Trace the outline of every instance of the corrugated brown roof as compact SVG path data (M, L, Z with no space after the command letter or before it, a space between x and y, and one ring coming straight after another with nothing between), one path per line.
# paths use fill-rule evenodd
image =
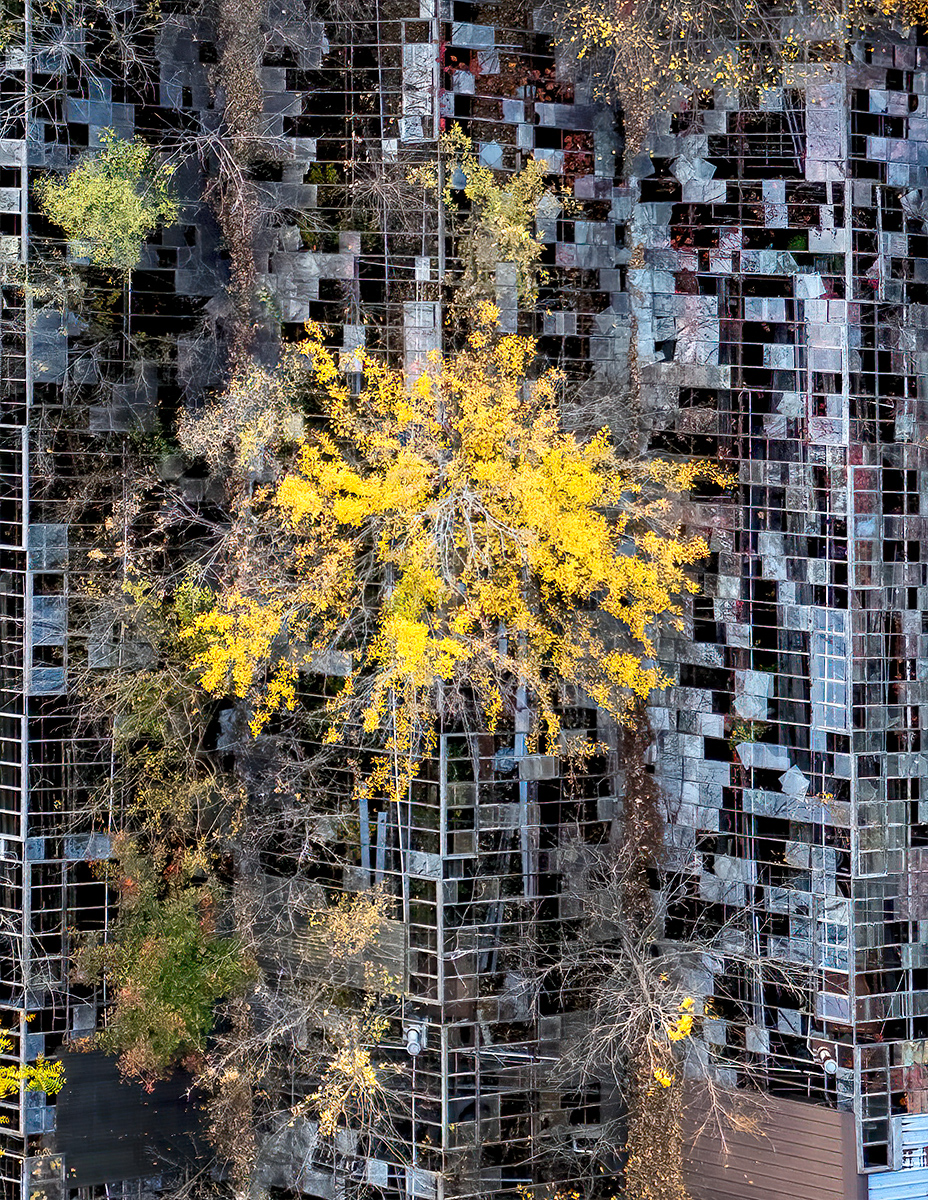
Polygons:
M760 1122L761 1134L733 1131L727 1135L727 1157L717 1138L706 1132L695 1140L688 1151L688 1187L693 1200L864 1200L867 1182L857 1172L853 1114L773 1097L765 1099ZM694 1098L687 1121L691 1130L699 1129L701 1104Z

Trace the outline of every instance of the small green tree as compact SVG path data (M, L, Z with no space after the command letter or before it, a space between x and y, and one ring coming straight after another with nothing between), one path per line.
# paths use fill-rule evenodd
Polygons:
M139 139L127 141L109 129L101 132L102 150L88 155L63 179L48 177L37 184L37 195L42 210L49 219L61 227L82 256L87 256L97 265L114 267L128 273L138 264L144 241L161 223L172 224L178 217L178 203L172 183L173 167L159 162L146 144Z

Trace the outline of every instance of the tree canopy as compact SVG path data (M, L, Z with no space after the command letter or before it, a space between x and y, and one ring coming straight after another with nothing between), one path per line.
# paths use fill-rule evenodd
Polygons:
M345 686L331 704L330 738L338 738L341 719L360 716L368 732L381 727L391 695L409 716L435 708L438 690L446 707L475 701L490 728L520 687L528 690L539 715L538 728L550 742L558 735L557 694L562 684L576 685L617 719L664 680L653 660L655 632L663 621L679 619L681 595L694 589L686 569L707 552L703 538L682 533L676 499L702 477L722 481L718 470L703 463L618 460L606 429L587 441L560 430L557 399L562 379L549 369L532 376L534 340L496 333L494 306L484 303L465 346L455 353L431 355L420 373L409 374L365 353L361 391L353 393L316 325L293 353L303 367L307 422L298 436L291 418L227 397L226 410L247 416L227 433L229 451L240 464L252 459L256 442L275 442L278 457L273 481L241 498L236 562L213 607L198 614L183 635L198 643L193 662L207 691L252 699L258 731L274 711L295 705L297 672L336 650L350 661ZM257 368L237 386L247 391L271 388ZM187 426L187 445L198 447L197 426Z

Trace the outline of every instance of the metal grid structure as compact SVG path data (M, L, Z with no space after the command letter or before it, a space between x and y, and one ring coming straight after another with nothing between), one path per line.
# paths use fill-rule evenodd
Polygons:
M690 644L678 639L670 652L678 684L654 710L659 733L658 768L677 809L667 842L696 907L715 906L741 945L794 969L788 988L760 968L753 979L727 979L724 961L707 991L712 1006L702 1034L733 1082L752 1076L777 1093L802 1095L856 1112L860 1170L876 1173L909 1165L898 1140L903 1118L914 1136L925 1107L922 843L919 658L926 568L919 534L924 490L924 342L919 257L924 228L916 202L926 182L924 48L904 44L865 52L840 75L809 79L800 92L774 92L762 114L745 114L718 96L708 111L674 117L652 146L653 171L640 185L660 190L660 202L644 207L648 248L642 288L655 339L675 339L674 362L650 368L652 394L678 396L657 444L717 453L739 473L738 503L717 515L703 596L695 600Z
M284 961L297 978L311 978L319 960L311 926L295 933L283 902L321 885L353 892L380 885L397 899L394 912L369 957L402 985L401 1039L395 1033L379 1045L381 1059L401 1065L391 1139L375 1134L364 1153L355 1147L332 1160L314 1141L312 1116L289 1118L286 1137L259 1156L258 1181L326 1197L339 1187L374 1187L387 1196L484 1196L533 1187L541 1178L556 1187L589 1173L582 1142L596 1140L604 1123L617 1115L617 1099L592 1085L581 1099L576 1083L551 1081L551 1069L579 1014L550 995L539 1005L532 975L531 950L555 945L572 913L562 909L559 864L582 859L582 845L601 842L616 801L602 794L606 771L601 759L562 780L557 757L525 753L523 733L441 733L434 754L423 759L406 803L373 800L361 816L365 837L340 849L334 876L317 867L299 871L287 849L276 858L264 853L257 883L268 928L262 936L272 978ZM597 732L595 710L575 708L565 713L577 728L584 722ZM289 1104L299 1100L308 1082L287 1076L282 1084ZM333 788L329 812L345 815ZM414 1058L405 1053L410 1034L417 1040Z
M721 457L740 478L734 500L694 504L694 524L712 529L712 554L685 638L667 640L662 657L677 682L652 704L657 773L671 806L667 855L688 898L668 910L666 936L684 941L695 911L759 958L792 965L788 986L779 971L738 973L720 957L692 990L710 1003L701 1026L707 1056L728 1079L855 1111L862 1171L916 1170L920 1115L928 1112L928 797L920 738L925 630L925 329L928 324L928 54L912 40L866 49L845 68L771 93L758 113L720 92L700 108L665 114L629 178L618 182L616 118L557 57L550 34L521 9L495 14L476 5L380 5L352 21L302 24L297 38L280 13L262 70L267 131L287 152L260 183L282 216L257 248L260 284L287 337L310 318L341 327L346 354L363 342L413 361L441 343L442 281L453 257L440 210L410 199L408 171L433 157L441 123L461 122L486 164L508 170L544 157L557 188L537 212L547 274L534 312L520 312L513 272L500 263L495 278L504 324L540 335L543 353L607 390L623 382L634 337L650 449ZM102 351L15 273L56 252L53 233L29 207L29 174L63 167L106 126L160 140L216 119L209 77L216 36L202 18L172 12L155 46L157 81L72 76L35 43L27 2L21 47L4 51L5 140L0 145L0 247L8 272L2 316L3 409L0 424L0 594L3 614L0 791L0 1012L23 1062L93 1028L100 997L67 983L68 931L106 925L110 897L90 861L106 858L106 830L90 822L90 798L107 749L76 726L65 696L69 670L106 665L106 643L82 622L81 592L98 523L119 491L128 428L150 428L215 381L201 319L221 310L222 256L196 168L184 167L184 222L149 246L130 293L83 266L91 304L112 323ZM579 1154L618 1101L548 1086L544 1070L569 1037L576 1014L531 1003L520 982L518 947L571 917L562 889L572 839L605 840L620 811L603 767L565 782L557 759L524 754L517 729L510 737L443 733L402 814L370 812L343 887L389 879L403 905L392 948L409 990L405 1025L419 1027L424 1047L409 1078L408 1162L368 1158L358 1182L390 1196L493 1195L556 1178L543 1147ZM54 1153L54 1109L26 1093L5 1103L0 1174L9 1198L66 1187L67 1163ZM272 1185L326 1197L334 1187L331 1165L282 1163ZM158 362L139 357L139 333L169 337L177 350ZM103 471L110 491L76 503L83 481ZM578 708L575 724L596 729L596 714ZM143 1194L143 1183L112 1182L127 1195Z

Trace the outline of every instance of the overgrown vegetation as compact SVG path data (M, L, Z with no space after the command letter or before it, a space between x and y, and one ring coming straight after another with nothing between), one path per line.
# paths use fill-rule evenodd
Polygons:
M90 723L108 713L117 766L101 803L120 812L127 832L117 839L111 878L119 890L119 914L105 943L87 939L76 957L80 979L106 978L112 1002L99 1043L118 1055L124 1073L149 1085L179 1063L193 1070L207 1094L212 1135L234 1178L246 1187L258 1152L258 1128L274 1127L279 1071L314 1081L290 1110L289 1120L312 1120L329 1141L347 1133L400 1151L405 1106L396 1046L407 983L379 957L396 901L383 886L340 897L333 884L355 859L332 843L356 843L361 802L402 802L438 727L510 728L517 705L534 714L528 748L569 753L558 716L565 689L580 689L623 722L662 678L651 660L658 629L677 620L704 542L681 531L682 495L696 480L725 481L709 464L620 460L604 431L589 439L565 434L558 423L564 379L536 363L533 340L498 334L493 306L484 303L460 351L430 357L413 376L374 356L362 355L363 385L354 393L317 327L271 371L252 364L199 416L181 420L179 443L223 481L229 514L159 578L143 492L128 507L140 531L137 545L115 532L94 552L102 566L112 563L112 589L98 596L112 666L86 676L83 705ZM256 850L295 836L301 864L285 902L267 899ZM322 707L300 705L301 677L323 662L343 664L342 680ZM355 781L323 819L317 789L331 761ZM638 888L654 855L643 847L628 859ZM156 501L162 529L188 518ZM662 1057L650 1069L651 1085L662 1088Z
M925 27L928 17L925 0L853 0L850 4L828 0L779 0L772 4L757 0L723 0L710 4L694 4L687 0L648 0L630 5L621 0L572 0L567 5L555 0L548 6L552 22L560 32L561 43L581 61L602 96L620 101L626 136L626 165L641 148L651 119L658 111L691 104L697 95L719 87L739 91L746 103L759 103L768 89L797 83L807 73L846 59L854 40L891 20L907 26Z
M535 232L535 220L538 204L548 187L546 180L547 166L544 159L531 160L520 170L503 176L482 163L472 143L458 125L441 138L440 153L443 161L445 186L443 198L449 213L454 214L453 193L459 190L470 204L470 214L459 220L458 245L463 265L462 277L456 281L456 304L461 308L481 299L493 299L496 268L499 263L512 263L516 268L520 298L528 307L534 303L540 274L539 263L543 247Z
M199 687L179 644L182 632L212 600L212 594L183 578L169 597L147 584L118 575L98 607L101 644L114 658L111 669L90 672L79 681L81 718L92 726L106 719L115 762L107 789L96 798L99 809L119 809L130 832L117 836L106 876L118 893L118 916L106 942L88 936L78 946L75 962L80 979L105 981L113 1000L105 1028L95 1042L118 1055L122 1072L149 1085L183 1061L189 1068L201 1063L218 1000L241 991L254 969L247 946L231 929L228 912L229 831L242 800L239 792L210 749L208 731L214 708ZM97 561L107 562L114 550L96 550Z
M119 892L118 918L106 943L86 943L77 954L77 968L89 977L105 976L114 998L99 1044L119 1056L121 1070L127 1077L140 1079L149 1087L179 1063L196 1072L201 1068L208 1035L212 1029L217 1001L239 990L250 974L249 962L236 938L219 933L222 891L209 862L192 850L179 848L171 852L162 842L146 846L123 836L116 843Z
M427 169L373 162L354 210L392 207L398 230L418 232L403 210L411 194L434 196L453 234L454 266L444 280L456 320L442 347L416 364L361 350L341 358L320 327L254 362L256 244L270 218L251 168L279 160L264 130L259 72L270 28L264 3L219 4L214 88L225 104L223 127L195 144L231 260L228 383L198 411L181 415L176 435L204 501L144 475L95 552L111 584L94 592L109 665L80 679L80 714L112 747L112 772L94 802L122 830L104 874L120 904L106 941L85 938L75 956L75 980L106 982L111 1003L99 1044L118 1056L123 1074L148 1086L181 1064L207 1093L208 1129L237 1195L253 1194L261 1144L305 1122L330 1156L400 1155L418 1135L405 1095L404 1012L415 999L410 977L410 882L388 884L357 848L371 833L370 803L384 816L405 806L439 729L481 738L519 726L520 754L589 755L601 749L561 728L564 705L583 702L640 732L640 707L666 680L654 661L660 632L677 626L707 542L686 531L686 496L695 485L727 483L713 464L624 457L607 429L565 433L562 411L574 385L542 359L535 339L500 333L493 301L498 263L514 264L522 306L532 307L543 276L535 216L548 185L543 159L508 174L487 168L474 144L455 127ZM610 859L611 916L626 922L618 946L577 937L575 949L597 950L583 965L562 947L557 970L582 975L595 1012L588 1052L608 1061L630 1100L629 1197L680 1197L682 1049L700 1015L679 974L661 968L647 872L660 868L660 815L653 791L631 770L620 857ZM169 172L145 146L106 134L103 150L39 191L45 211L92 262L130 272L154 226L178 216ZM317 163L309 180L341 190L343 171ZM141 446L159 454L174 445L162 436ZM303 245L312 241L311 217L302 215ZM634 745L642 778L645 739ZM587 911L588 930L606 919Z

